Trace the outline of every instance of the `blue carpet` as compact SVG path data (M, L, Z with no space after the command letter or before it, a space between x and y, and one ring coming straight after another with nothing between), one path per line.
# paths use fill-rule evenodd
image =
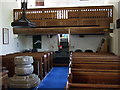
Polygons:
M42 88L45 89L43 88L50 89L54 89L52 88L56 89L54 88L59 89L64 89L66 85L68 78L68 67L53 67L52 69L48 74L43 80L44 81L41 81L40 85L39 85L37 90L41 90Z
M26 89L11 88L7 89L9 90L40 90L44 89L43 90L49 89L52 90L53 89L60 90L58 89L62 90L60 89L64 90L65 87L68 79L67 80L68 76L68 69L70 68L66 67L53 67L52 69L47 75L41 82L42 83L38 84L40 85L34 88Z

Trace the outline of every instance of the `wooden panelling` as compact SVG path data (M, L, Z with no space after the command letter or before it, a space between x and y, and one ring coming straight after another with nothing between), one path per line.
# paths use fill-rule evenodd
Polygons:
M21 28L23 29L19 28L13 28L14 35L15 34L19 34L28 35L32 35L47 34L63 34L61 33L68 34L80 34L78 33L83 34L95 34L93 33L97 34L101 34L105 33L112 32L112 30L106 29L103 28L105 27L57 27L55 28Z
M79 12L77 11L75 12L68 12L68 17L69 19L72 18L76 18L74 19L79 18Z
M60 34L65 33L67 34L68 33L68 29L66 28L21 28L23 29L19 28L14 28L13 31L14 29L14 34L19 34L32 35L46 34L55 34L62 33Z
M112 85L98 84L89 84L75 83L70 83L68 84L71 89L68 90L78 90L78 88L83 90L119 90L120 86L118 85ZM101 89L101 88L102 88L103 89Z
M101 30L99 32L103 30L104 29L108 29L109 30L105 32L109 33L110 32L109 27L111 22L112 24L113 20L113 6L90 6L88 7L71 7L55 8L43 8L31 9L27 9L26 12L26 17L32 22L36 23L37 28L47 27L51 26L51 27L72 27L70 26L79 27L86 27L91 30L91 27L97 28L95 29L97 30L99 28L104 28ZM14 21L20 19L22 12L22 10L20 9L14 9ZM63 32L61 28L61 31L59 32L59 31L57 32L57 28L52 31L52 28L51 31L53 34L58 33L66 33L67 32ZM49 33L49 29L47 32L42 30L41 29L40 33ZM84 31L79 31L81 32L76 32L77 34L81 33ZM93 32L91 31L91 33L97 33L93 31ZM89 27L85 25L89 25L90 27ZM72 31L73 32L77 30ZM84 32L85 33L89 31ZM82 30L84 29L79 29ZM96 27L97 26L99 27Z
M119 90L120 88L119 73L120 75L120 67L119 62L120 64L120 60L119 56L113 55L115 54L105 53L82 53L74 52L70 54L71 61L69 71L69 75L68 79L67 86L66 85L67 90L98 90Z
M78 21L79 20L71 19L61 19L63 20L58 19L56 20L44 20L45 24L45 26L71 26L69 25L73 26L76 26Z
M48 63L51 62L52 62L53 53L51 52L34 52L30 53L30 52L23 53L19 52L19 53L10 54L3 56L2 57L2 66L6 67L7 68L9 72L8 71L8 76L11 77L15 74L15 72L14 67L15 69L14 58L17 56L33 56L34 61L33 65L34 67L34 71L32 72L36 74L41 78L39 79L43 79L48 72L52 67L53 66L52 63Z

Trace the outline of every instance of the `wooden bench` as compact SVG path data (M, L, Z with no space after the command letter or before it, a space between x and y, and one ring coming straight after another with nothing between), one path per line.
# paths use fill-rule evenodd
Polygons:
M101 69L110 70L114 70L118 69L116 70L120 69L120 64L119 66L120 60L120 58L116 57L118 56L114 56L104 57L106 56L102 57L104 56L98 57L97 57L93 56L95 57L89 56L85 57L73 57L71 62L71 66L72 68L87 69Z
M120 62L120 58L116 56L108 56L110 57L103 56L99 57L101 56L98 56L94 57L96 56L92 57L89 56L85 57L72 57L71 59L73 63L78 62L97 62L95 61L100 62Z
M114 55L108 54L104 55L106 54L100 55L102 54L98 54L94 53L96 54L90 53L92 54L91 56L89 52L88 55L89 56L82 56L84 55L81 56L77 55L80 57L72 56L71 59L71 65L74 69L76 67L77 68L81 68L86 69L90 68L90 69L99 67L100 68L112 67L110 69L114 68L114 66L118 68L119 67L120 59L119 57ZM85 55L87 55L86 53ZM95 56L92 56L93 55Z
M95 90L93 89L98 90L107 90L120 89L120 77L119 79L120 70L110 70L98 69L100 70L94 69L77 69L71 68L71 73L69 75L69 80L67 84L67 89L73 90L74 87L77 90L78 88L84 90Z
M69 90L81 90L79 89L84 90L119 90L120 89L120 85L116 85L102 84L91 84L77 83L69 83L68 81L66 89Z
M120 68L120 64L117 62L92 62L90 63L91 62L87 63L73 64L72 63L71 68L85 69L99 69L112 70L119 70Z
M7 90L8 86L8 74L6 73L8 73L7 69L6 71L2 71L2 73L0 70L0 90Z
M94 57L99 56L107 56L105 57L109 56L107 57L112 56L117 56L111 53L95 53L83 52L74 52L72 53L71 54L72 57L76 57L87 56L85 57L89 56L93 56L91 57L96 56Z
M86 90L114 90L115 89L119 90L120 88L120 80L119 76L120 72L120 58L112 54L107 54L109 53L104 54L100 53L84 53L86 54L80 53L73 53L71 56L71 61L69 71L69 75L67 84L66 88L70 90L79 90L77 89Z
M75 71L72 71L70 75L69 76L69 83L84 84L99 84L103 85L101 84L106 85L120 85L120 81L118 80L120 80L119 76L120 72L118 69L118 73L116 70L116 72L108 71L101 71L103 70L99 71L101 70L97 71L91 71L93 70L89 71L91 70L87 71L89 70L85 71L87 70L82 71L84 70L79 71L81 70L77 71L79 70Z
M49 62L52 62L52 57L53 59L52 52L49 56L48 54L47 56L48 52L39 52L31 53L27 52L25 53L20 53L10 54L3 56L2 57L2 62L3 66L7 67L7 68L9 71L8 75L10 76L8 77L12 77L15 73L14 69L15 67L14 62L14 58L17 56L33 56L34 60L34 64L33 62L34 68L34 72L33 73L37 74L42 80L44 76L45 78L45 76L48 72L50 70L47 70L51 68L49 67L53 65L49 65L48 61Z

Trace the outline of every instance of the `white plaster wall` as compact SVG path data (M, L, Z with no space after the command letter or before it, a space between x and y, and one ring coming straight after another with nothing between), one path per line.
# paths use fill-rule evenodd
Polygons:
M53 35L52 38L48 38L47 35L41 35L41 39L42 43L41 49L38 50L41 51L57 51L58 49L58 36L57 35ZM33 47L33 42L32 44L33 40L32 36L24 36L26 37L26 41L28 42L25 43L26 45L25 49L32 49Z
M90 0L86 1L74 0L44 0L44 6L39 6L35 7L35 0L28 0L28 8L37 8L52 7L64 7L79 6L93 6L102 5L106 5L107 4L108 5L114 3L112 2L117 2L120 0L98 0L100 1L96 0ZM21 2L20 4L21 0L17 0L17 2L20 9L21 6Z
M13 30L11 26L11 23L13 19L13 15L12 11L13 13L13 8L17 8L18 6L16 2L16 0L9 0L11 1L6 0L2 0L1 4L3 5L1 5L0 6L2 6L2 10L1 15L2 13L2 20L1 18L2 22L1 28L8 28L9 30L9 44L5 44L1 43L2 50L1 54L6 54L11 53L18 52L24 49L25 45L24 41L25 43L25 37L22 37L20 36L16 38L14 34L13 35ZM2 34L0 37L2 38Z
M11 53L13 51L12 48L15 47L11 45L12 41L13 41L12 38L13 38L12 35L12 28L10 26L10 21L12 20L11 16L12 18L12 8L14 4L12 3L14 2L9 2L3 1L2 4L2 28L8 28L9 30L9 44L2 44L2 50L3 48L2 54Z
M80 49L84 52L86 49L90 49L94 51L95 53L97 49L101 39L105 36L103 35L99 35L101 36L95 35L86 35L83 37L79 37L79 35L70 35L70 51L75 51L76 49Z
M120 57L120 29L118 29L118 54Z
M1 0L0 1L0 56L2 53L2 13L1 15L2 11L2 4Z
M116 29L116 35L115 40L116 38L115 42L116 40L116 48L115 46L116 52L115 53L116 55L120 55L120 29Z
M119 53L119 42L120 44L119 40L119 36L120 34L118 29L116 29L116 20L117 20L119 16L118 15L118 1L120 1L120 0L116 0L116 2L108 2L114 5L114 11L113 9L114 16L113 17L113 21L115 25L115 29L113 30L113 34L111 36L111 52L115 53L117 56ZM120 6L119 5L119 7L120 7Z
M42 48L43 50L56 51L58 50L58 36L57 35L53 35L52 38L48 38L47 35L42 35Z
M113 17L113 22L115 25L115 27L112 34L109 35L111 36L110 43L111 43L110 46L110 52L117 54L117 49L118 51L117 47L118 49L118 44L117 40L118 36L117 38L118 34L117 36L116 24L116 20L118 16L118 5L117 1L115 2L110 2L110 1L108 2L114 5L113 10L113 14L114 12Z
M117 33L118 37L118 54L120 57L120 29L116 29L118 30L118 35ZM119 10L118 15L119 20L120 18L120 0L119 0L118 7L118 12Z
M119 8L118 6L118 11L120 11L120 2L119 0L118 4ZM118 12L118 18L120 18L120 12Z
M33 40L32 36L28 35L26 37L25 35L26 38L26 40L25 45L26 43L25 49L32 49L33 47Z
M93 6L104 5L108 5L114 3L112 2L117 2L120 0L98 0L100 1L96 0L90 0L86 1L74 0L44 0L45 2L45 7L62 7L75 6Z

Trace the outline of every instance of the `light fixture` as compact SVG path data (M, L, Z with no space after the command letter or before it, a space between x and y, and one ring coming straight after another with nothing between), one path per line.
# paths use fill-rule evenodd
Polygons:
M12 27L17 28L27 28L36 27L35 23L29 21L26 17L26 12L25 12L27 8L27 0L21 0L21 3L22 15L20 19L12 22L11 25Z

